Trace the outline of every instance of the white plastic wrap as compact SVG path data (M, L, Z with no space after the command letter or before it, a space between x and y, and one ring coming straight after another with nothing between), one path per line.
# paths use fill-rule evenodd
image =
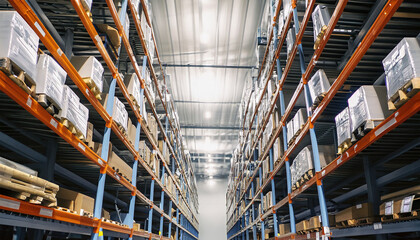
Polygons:
M257 45L256 50L256 54L258 63L261 64L262 64L263 59L265 54L266 49L266 45Z
M317 5L314 10L312 14L313 27L314 39L314 43L317 39L317 38L321 32L322 28L326 27L328 24L331 18L331 16L330 11L326 5Z
M113 120L117 123L126 131L127 131L128 121L128 113L125 108L125 105L116 97L114 97L113 113L112 116Z
M71 58L71 62L82 78L91 78L100 92L102 92L103 88L103 80L102 76L103 76L104 69L102 65L95 57L91 56L74 56Z
M387 95L389 99L402 87L409 81L414 78L420 77L420 40L417 38L403 38L397 46L388 54L386 58L382 61L385 72L386 77Z
M286 128L287 126L287 140L289 143L291 139L292 139L294 135L294 128L293 119L292 119L287 123Z
M131 0L131 2L135 9L138 15L139 13L140 15L139 8L140 0Z
M293 136L296 135L296 134L306 122L307 118L307 115L306 108L302 108L298 110L293 118Z
M292 0L284 0L283 3L284 19L287 20L285 19L289 16L290 12L291 10L292 12L292 3L291 5Z
M349 108L347 107L335 117L335 120L337 132L337 141L339 146L346 141L350 140L352 137L351 122L349 112Z
M280 37L282 33L283 28L285 20L284 17L284 10L282 10L279 12L278 23L278 36Z
M124 81L127 88L128 93L134 98L138 105L139 104L141 103L140 90L141 89L140 82L136 74L134 73L125 76Z
M91 11L92 1L93 0L81 0L82 5L86 11Z
M292 185L296 183L307 171L314 168L313 166L312 155L312 150L311 146L307 146L301 150L295 158L291 166L292 180Z
M294 43L296 39L296 36L294 28L293 27L289 29L286 37L287 47L287 57L289 57L290 53L292 50Z
M349 111L350 115L351 123L351 128L352 132L353 132L364 123L369 120L377 121L381 121L391 114L388 108L386 94L386 86L361 86L348 100Z
M326 75L323 69L319 69L312 77L308 83L308 85L312 101L315 101L316 98L322 94L327 92L330 88L330 84Z
M87 127L89 115L89 111L87 107L86 107L81 103L79 101L77 112L76 118L76 122L75 126L84 136L86 138L87 131Z
M63 89L66 78L66 73L61 67L53 58L46 54L41 54L38 61L37 66L37 72L35 80L36 84L36 94L44 94L53 100L57 104L60 109L62 108L62 99Z
M5 57L9 58L24 71L27 73L30 78L35 79L36 75L37 55L39 40L38 36L18 13L14 11L0 11L0 30L2 33L0 36L0 59Z
M62 102L63 102L61 111L59 113L58 117L61 119L66 119L75 125L76 125L77 119L77 111L80 100L78 96L73 92L69 86L65 85L64 84L63 91L63 95Z

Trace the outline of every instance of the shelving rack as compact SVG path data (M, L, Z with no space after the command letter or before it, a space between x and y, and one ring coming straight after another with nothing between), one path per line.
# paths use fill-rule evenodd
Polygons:
M139 9L145 14L148 26L152 27L146 1L124 0L120 2L118 14L114 1L94 2L92 8L92 19L109 24L117 29L120 36L119 60L113 62L89 16L84 9L80 0L47 2L35 1L11 0L9 5L0 6L3 9L16 10L37 34L40 39L42 50L51 54L66 72L82 101L90 110L89 120L95 126L94 137L103 143L102 153L98 155L45 110L37 101L18 86L4 73L0 71L0 84L2 108L8 119L2 117L1 131L3 146L25 162L34 162L39 169L40 164L47 164L51 182L65 179L66 184L91 195L96 192L94 218L90 218L59 210L32 204L2 195L0 196L1 222L6 225L85 235L91 235L91 239L101 239L105 236L132 239L170 239L172 235L177 239L198 239L198 205L194 174L189 179L186 172L192 172L189 156L185 153L178 121L175 117L175 106L166 85L165 77L152 30L152 38L160 69L158 70L163 81L163 88L158 81L158 75L152 64L140 23L140 15L134 4L140 4ZM111 79L108 88L108 101L105 107L96 99L69 60L73 52L97 57L105 67L104 79ZM160 131L159 138L163 140L170 153L170 167L165 162L164 157L150 131L143 115L143 102L137 107L130 97L121 75L129 70L129 62L141 83L141 97L147 100L147 111L152 113L157 122ZM131 143L112 118L113 96L117 96L125 105L131 119L135 119L137 129L135 143ZM111 141L114 149L133 167L132 178L137 181L130 182L108 166L108 146ZM160 160L161 171L155 174L138 152L140 139L145 139L152 147L153 151ZM128 227L102 221L101 214L103 206L122 209L127 212L123 222ZM144 75L148 65L154 85L159 97L159 102L155 104L152 100L150 89L145 85ZM173 180L176 189L174 195L166 188L165 173ZM131 16L129 36L123 31L127 13ZM146 230L134 231L133 220L148 228ZM44 139L48 141L47 147L42 149ZM30 148L35 141L37 151ZM175 172L180 173L179 184ZM111 177L112 182L106 180L106 176ZM23 135L30 140L22 140ZM45 155L37 152L45 150ZM154 193L161 193L157 198ZM163 109L157 112L160 105Z
M261 66L254 81L263 81L262 94L256 96L255 111L251 109L251 94L244 97L245 106L241 120L243 128L239 142L238 153L232 160L231 178L227 193L227 239L265 239L265 229L271 229L274 234L274 239L310 239L339 238L374 235L378 235L385 238L382 234L416 232L420 230L418 220L384 223L355 227L332 229L328 221L328 214L360 202L361 198L368 199L378 211L380 195L418 184L419 179L415 172L419 170L419 163L414 155L418 154L419 139L418 122L420 106L420 97L418 93L391 115L329 164L321 169L319 159L318 144L334 144L335 130L334 117L346 107L348 97L361 85L385 85L382 64L382 60L403 37L416 37L420 30L415 13L420 7L415 1L390 0L386 1L321 1L309 0L306 7L304 1L291 1L292 8L291 12L283 12L285 19L282 29L277 29L279 14L283 2L279 1L267 1L273 6L270 15L271 31L267 33L267 46ZM307 143L312 145L315 170L314 176L297 189L292 190L290 162ZM322 101L315 109L311 109L312 103L307 84L315 68L324 69L328 76L335 79ZM326 5L334 10L324 35L315 51L310 18L316 3ZM302 130L291 143L287 145L287 130L286 123L298 108L297 103L303 92L305 104L309 116ZM298 221L314 215L321 215L323 230L303 235L297 234L295 226ZM264 149L260 149L259 142L276 106L280 112L279 120ZM263 115L260 107L269 82L275 71L278 77L275 91L271 97L268 112ZM289 56L281 53L287 50L283 46L290 26L296 30L296 38ZM278 138L284 139L284 154L278 162L273 159L273 145ZM272 207L265 211L257 211L265 193L272 191ZM291 233L280 237L278 223L291 223ZM269 175L263 182L262 169L262 159L269 158ZM246 141L251 149L249 158L245 157ZM269 59L270 44L274 44L273 59ZM287 101L285 94L290 89L294 89L293 93ZM262 127L254 129L257 121L262 118ZM262 77L264 67L268 67L268 76ZM299 61L293 61L298 54Z

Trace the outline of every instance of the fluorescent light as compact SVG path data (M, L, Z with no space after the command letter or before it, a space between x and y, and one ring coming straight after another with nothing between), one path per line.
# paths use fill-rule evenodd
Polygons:
M213 162L213 159L211 158L208 159L209 162Z
M206 113L205 111L205 118L209 119L210 117L211 119L211 112L207 111Z
M211 154L208 154L209 159L211 156Z

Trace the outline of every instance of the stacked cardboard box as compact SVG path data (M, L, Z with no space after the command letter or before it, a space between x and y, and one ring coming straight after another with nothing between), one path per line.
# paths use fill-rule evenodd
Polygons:
M167 146L165 141L160 140L159 143L159 150L163 155L164 158L167 165L171 164L170 163L169 159L170 159L169 149L168 146Z
M158 127L156 120L153 115L154 114L148 113L147 116L147 121L148 127L152 136L155 141L156 144L158 140L158 135L157 131Z
M58 206L69 209L70 211L74 211L78 213L78 214L82 216L86 213L93 214L94 206L94 198L92 198L81 193L80 193L63 188L60 188L60 189L57 194Z
M129 94L131 99L135 104L137 108L140 108L140 104L142 103L142 98L141 100L140 93L141 87L140 82L136 74L134 72L133 74L129 74L125 75L124 79L125 85Z
M330 84L328 79L323 69L319 69L312 77L309 81L308 84L310 94L313 104L313 106L315 106L321 102L325 94L329 89L330 88Z
M137 129L136 125L133 124L130 118L128 118L127 133L129 141L134 145L136 140L136 135Z
M66 85L63 87L62 100L62 108L58 115L62 122L68 121L82 134L85 139L88 139L87 134L88 136L88 123L89 111L80 101L79 97L75 94L71 88ZM90 140L93 138L90 136Z
M122 159L114 152L112 152L110 157L108 161L108 165L118 173L130 181L132 180L132 168Z
M314 10L312 14L313 27L314 31L313 30L314 36L314 49L315 49L319 46L320 41L324 34L328 24L329 24L331 16L330 9L325 5L317 5Z
M286 37L287 47L287 58L289 58L289 56L293 48L294 43L296 40L296 35L295 30L293 27L289 29Z
M102 65L95 57L91 56L74 56L70 59L72 64L78 72L81 77L88 83L95 94L99 94L102 93L103 89L103 75L104 69ZM95 85L90 85L90 84L94 84Z
M280 236L283 235L290 233L291 231L290 223L285 223L287 224L279 224L279 234Z
M125 105L116 97L114 97L113 104L113 109L112 118L122 129L125 133L127 133L128 127L128 113L125 108ZM108 98L108 93L105 98L104 105L105 108L107 106Z
M345 209L337 213L336 212L335 219L336 223L344 222L345 221L349 220L366 218L373 217L373 209L371 204L369 203L365 203L361 204L358 204L354 206Z
M141 157L149 166L151 165L152 155L152 154L148 146L147 146L145 141L140 141L139 144L139 153Z
M270 191L263 197L263 201L264 211L266 211L273 206L272 197L272 192Z

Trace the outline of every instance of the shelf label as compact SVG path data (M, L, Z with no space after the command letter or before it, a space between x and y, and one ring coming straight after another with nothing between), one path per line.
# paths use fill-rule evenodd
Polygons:
M316 232L316 240L317 240L321 239L319 237L319 232Z
M98 43L102 42L101 37L100 39L99 35L95 35L94 39L95 37L95 39Z
M337 162L337 166L338 165L342 163L342 157L341 157L337 160L336 164Z
M374 230L378 230L382 229L382 223L378 222L380 223L374 223Z
M45 37L45 33L41 26L40 25L36 20L34 24L37 29L43 37Z
M58 124L53 118L51 118L50 123L50 124L56 128L57 128Z
M0 207L5 207L7 208L14 209L18 210L20 207L20 203L21 202L12 200L1 198L0 199Z
M82 143L79 142L78 145L78 147L84 151L85 151L86 148L85 147Z
M63 54L63 51L59 48L58 47L57 52L59 55L60 56L64 55Z
M310 239L311 235L310 237L310 233L307 234L307 239Z
M103 161L100 159L98 159L98 163L102 166L103 165Z
M375 132L375 136L379 136L381 134L390 127L397 122L396 118L395 117L393 118L388 122L386 123L381 127L377 130Z
M52 209L42 208L41 207L39 214L40 215L51 217L52 217L53 213L53 210Z
M32 99L30 97L29 95L26 103L27 106L31 107L32 105Z

